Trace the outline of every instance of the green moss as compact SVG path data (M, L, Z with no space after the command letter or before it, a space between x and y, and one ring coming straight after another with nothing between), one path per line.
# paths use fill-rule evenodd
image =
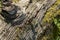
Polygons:
M60 0L58 0L54 3L56 4L54 4L48 9L44 18L42 22L42 26L43 25L47 23L51 24L52 22L53 24L53 35L52 35L54 40L60 40L60 35L59 37L60 33L60 18L59 18L56 16L60 15L60 10L58 5L60 5ZM57 8L58 8L58 9L57 10ZM59 17L60 17L60 16L59 16Z
M60 9L56 9L58 8L58 5L60 5L60 0L57 0L54 5L51 6L47 11L45 16L43 20L43 22L48 22L48 23L52 22L55 16L60 15Z

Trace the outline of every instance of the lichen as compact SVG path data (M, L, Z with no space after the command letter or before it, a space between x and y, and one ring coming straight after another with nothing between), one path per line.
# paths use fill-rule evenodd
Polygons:
M53 29L53 33L52 37L53 35L53 40L60 40L60 36L57 35L60 33L60 23L59 22L60 18L56 17L58 18L54 18L57 16L60 15L60 0L57 0L47 11L42 22L42 25L46 24L45 25L48 23L52 25ZM60 16L59 16L59 17L60 17Z

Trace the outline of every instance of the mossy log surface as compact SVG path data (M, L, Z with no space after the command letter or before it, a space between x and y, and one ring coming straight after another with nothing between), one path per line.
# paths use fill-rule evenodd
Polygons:
M6 0L3 0L1 1L2 5L1 11L2 10L0 13L0 40L52 40L53 39L52 34L52 28L51 24L47 23L46 25L42 25L42 21L45 16L46 13L49 8L53 5L55 5L53 4L57 1L55 0L17 0L19 1L13 0L13 2L10 0L4 1ZM51 27L50 28L50 26L51 26Z

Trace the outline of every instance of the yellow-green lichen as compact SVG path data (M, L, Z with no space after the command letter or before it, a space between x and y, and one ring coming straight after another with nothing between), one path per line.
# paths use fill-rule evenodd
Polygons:
M58 0L55 2L56 3L51 6L53 7L50 7L47 11L45 16L43 20L43 22L48 22L49 23L53 21L51 20L53 20L55 16L60 15L60 8L59 10L58 5L60 5L60 0Z

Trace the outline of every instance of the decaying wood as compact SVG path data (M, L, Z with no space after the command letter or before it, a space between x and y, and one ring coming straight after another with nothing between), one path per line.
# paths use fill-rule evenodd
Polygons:
M5 18L5 17L2 16L2 14L5 16L4 14L5 12L2 11L3 13L0 15L0 38L1 40L43 40L40 38L40 39L37 38L40 37L42 33L43 35L44 31L46 29L46 27L43 28L41 28L40 24L48 8L51 7L51 5L53 5L55 3L56 0L38 0L38 1L37 0L34 0L34 1L33 0L28 0L28 1L26 0L27 2L23 3L22 1L19 1L18 3L12 3L12 5L17 6L17 9L16 9L17 11L14 17L16 16L16 18L11 21L10 19L8 20L8 19ZM9 10L9 7L7 7L5 6L2 8L2 10L5 10L7 13L13 13L11 10ZM6 16L9 18L9 15ZM6 21L7 19L9 22ZM19 2L21 2L20 4ZM34 23L35 20L35 23ZM32 1L30 2L30 1ZM8 8L6 9L6 8ZM27 3L27 4L26 3ZM9 11L8 11L9 10ZM14 10L13 10L14 11ZM10 21L9 20L10 20ZM19 30L19 31L18 31Z

